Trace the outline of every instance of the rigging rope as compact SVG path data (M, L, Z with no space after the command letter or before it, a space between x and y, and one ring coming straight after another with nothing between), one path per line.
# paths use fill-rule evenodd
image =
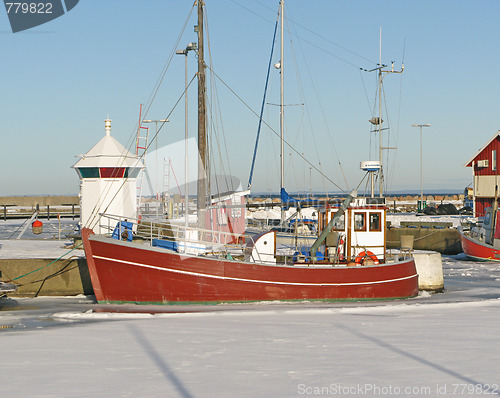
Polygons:
M148 112L157 94L172 60L179 43L190 19L192 13L196 5L196 1L194 1L190 11L186 19L175 44L164 66L146 103L146 109L142 118L142 119L146 118ZM113 184L111 183L104 189L91 212L88 222L91 224L99 217L98 210L98 206L101 202L111 191ZM134 127L134 131L124 149L127 152L127 148L132 148L132 146L135 141L137 134L136 132L141 122L140 120ZM158 135L165 122L163 122L144 152L138 159L138 161L142 159L147 151ZM118 193L123 187L128 179L127 176L123 181L120 187L113 197L104 211L105 213L110 205L116 197ZM123 167L126 157L126 152L122 153L122 163L113 168L116 170ZM180 100L181 96L174 106L169 114L170 115L177 106ZM187 87L184 92L187 90Z
M95 220L99 218L98 210L98 206L102 198L109 194L113 185L110 183L107 189L101 195L99 199L96 203L93 209L89 218L89 224L92 224ZM198 74L195 74L175 103L173 107L168 114L164 119L168 120L168 119L177 107L188 89ZM109 207L113 202L120 191L124 186L130 177L128 176L123 179L123 180L120 186L116 191L106 207L103 211L103 213L106 213ZM166 122L163 122L156 132L152 140L148 144L145 150L141 156L137 158L138 162L143 159L148 150L155 140ZM115 167L119 168L120 166Z
M357 187L356 186L356 190L358 190L364 180L369 174L369 172L368 172L366 173L365 174L365 175L361 180Z
M248 187L251 188L253 174L259 137L261 129L261 125L263 116L263 112L269 79L270 69L273 52L275 43L278 24L278 19L275 24L275 29L273 39L273 46L271 51L271 55L267 73L266 82L260 117L259 118L259 123L255 148L253 156L251 169ZM321 106L321 101L318 100L324 121L326 125L330 142L330 143L338 161L339 168L344 180L347 190L349 185L346 178L341 162L331 136L326 119L324 110ZM318 148L314 135L311 133L317 159L319 159ZM304 91L300 79L298 79L300 90L304 98ZM324 176L321 162L318 161L319 171L320 169L320 175ZM307 120L309 120L309 125L312 126L310 115L306 107ZM291 39L290 41L292 48L292 52L295 58L295 50ZM301 122L294 141L297 140L302 123ZM290 156L288 160L289 165L287 168L292 164L292 157ZM317 97L319 98L316 86L313 84ZM288 26L287 31L291 38L292 34ZM300 36L295 32L293 35L300 39ZM327 192L325 181L323 181L325 192ZM303 153L299 155L305 160L305 156ZM298 69L296 69L297 76L300 76ZM312 82L313 80L311 74L308 72ZM287 22L288 24L288 17Z
M276 21L270 55L267 73L265 86L263 98L261 106L261 110L259 118L257 134L256 140L252 162L248 184L248 189L251 189L253 174L255 163L258 145L259 138L261 129L262 120L265 104L265 102L270 73L271 68L275 42L278 24L278 18Z
M401 77L399 90L398 111L397 126L396 131L395 146L397 149L399 142L399 138L401 119L401 110L402 96L403 84L404 74L401 74ZM392 184L395 174L396 166L398 151L396 150L391 166L391 172L390 179ZM402 63L404 66L405 48L405 41L403 47Z
M226 138L221 109L218 100L218 90L215 79L210 74L210 83L212 96L212 100L208 101L209 115L211 115L209 125L211 129L212 133L207 135L207 139L212 136L215 137L208 142L210 153L209 159L215 159L214 153L215 151L214 147L216 146L220 167L220 171L216 170L215 161L206 166L208 172L211 180L213 174L217 194L229 191L236 191L237 187L233 178L230 177L232 174L228 153L229 153ZM213 60L211 55L211 51L208 16L206 12L204 20L210 66L213 65ZM225 150L225 160L222 153L222 146ZM209 171L213 165L214 169L213 173ZM219 185L225 182L225 188ZM227 163L227 167L224 163L224 159ZM226 168L229 170L226 173Z
M312 163L294 148L290 144L289 142L283 139L284 144L286 144L291 150L291 151L295 153L301 158L322 176L341 191L344 193L348 193L346 191L333 181L320 170ZM256 116L259 117L259 116L239 95L219 76L212 70L211 71L214 76L221 81L224 86L246 107ZM273 129L268 123L263 120L263 122L270 130L273 133L280 138L280 134ZM206 67L210 69L209 65Z
M330 55L347 64L353 67L358 68L359 66L345 59L326 50L323 44L325 41L351 54L372 64L375 63L367 58L333 41L328 38L321 35L298 23L294 21L293 22L295 25L305 30L321 39L322 46L318 45L311 42L296 34L295 35L297 38L307 43L313 47L325 53ZM237 2L231 0L232 3L246 10L264 20L268 22L273 23L271 21ZM274 13L274 10L268 7L262 3L256 0L253 0L257 3Z
M170 54L155 85L151 94L146 102L146 109L143 118L146 118L147 114L149 111L162 83L166 73L175 54L175 50L178 46L183 34L190 19L193 11L197 5L197 1L194 1L190 11L185 21L180 33Z
M389 108L387 104L387 100L385 87L382 83L382 87L381 85L383 100L385 105L385 109L387 122L387 126L386 128L387 132L386 137L387 141L386 148L387 148L386 155L386 161L384 162L387 170L381 169L384 187L384 191L388 191L388 180L389 178L388 169L390 149L390 138L391 126L389 114ZM381 132L382 135L382 129ZM383 157L383 151L382 154Z
M315 57L306 56L301 41L305 41L294 30L293 34L288 26L287 31L290 37L294 36L298 38L299 49L303 57L304 63L306 67L306 71L309 77L314 92L316 96L318 107L321 113L331 148L338 162L338 166L346 187L349 191L349 185L339 156L333 139L333 135L329 126L323 105L323 102L320 97L318 88L314 78L315 76L311 72L309 66L309 59L313 59ZM305 107L305 114L309 123L309 127L311 130L311 137L318 161L319 169L323 172L321 160L319 161L320 157L316 140L313 131L310 112L309 113L309 108ZM305 98L302 82L300 78L301 74L298 68L298 62L295 62L297 79L302 97ZM290 39L292 54L296 60L296 52L291 39ZM328 198L328 191L324 180L322 178L323 187ZM295 22L292 26L299 26L307 30L308 29ZM291 19L287 17L287 25Z

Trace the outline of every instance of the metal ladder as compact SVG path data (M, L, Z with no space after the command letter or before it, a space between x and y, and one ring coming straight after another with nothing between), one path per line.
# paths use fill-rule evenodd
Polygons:
M137 213L140 214L140 207L142 195L142 190L143 176L144 178L146 164L145 163L145 154L147 149L149 134L149 128L141 126L142 120L142 105L141 103L140 110L139 125L137 133L136 144L136 150L135 154L138 158L143 160L144 168L139 173L137 180Z

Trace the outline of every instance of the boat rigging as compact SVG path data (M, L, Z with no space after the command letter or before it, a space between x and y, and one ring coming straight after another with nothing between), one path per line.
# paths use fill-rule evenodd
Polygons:
M369 70L363 68L359 68L363 71L368 72L377 72L378 78L378 116L373 117L368 121L376 128L372 131L377 133L379 138L379 168L378 172L379 188L379 195L381 199L384 195L384 181L383 150L393 150L398 149L395 147L383 146L382 133L383 130L388 130L388 128L382 128L382 123L384 122L382 114L382 102L383 80L388 74L401 74L404 70L404 64L403 62L400 70L395 70L393 61L391 64L391 69L385 69L389 66L382 63L382 29L380 29L379 63L377 67ZM373 195L373 186L372 188L372 197Z

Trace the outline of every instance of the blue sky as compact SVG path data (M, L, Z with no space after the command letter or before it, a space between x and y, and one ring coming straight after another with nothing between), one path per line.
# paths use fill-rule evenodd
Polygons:
M373 115L377 75L359 71L375 67L379 57L379 32L382 27L382 63L394 62L398 70L404 57L405 69L403 75L389 75L383 80L391 130L389 145L399 147L389 152L388 190L420 190L420 133L413 123L429 123L433 125L423 131L424 190L461 190L471 182L471 171L462 166L500 127L497 109L500 82L497 75L500 2L494 0L466 1L383 1L287 0L286 5L287 26L293 34L286 39L285 73L286 139L319 168L342 189L354 188L361 180L360 161L378 157L372 149L377 138L371 133L368 121ZM112 135L126 146L132 142L141 104L146 104L162 69L175 49L197 40L192 27L196 23L194 12L176 47L177 40L191 8L191 1L157 0L82 0L70 13L39 27L12 34L5 11L0 11L0 47L2 51L0 90L0 110L2 117L2 155L0 159L0 195L75 194L79 192L78 174L70 167L104 135L104 118L112 118ZM215 79L222 123L221 153L228 149L226 171L247 182L257 127L257 118L247 109L260 110L278 1L206 0L213 71L225 82ZM154 146L162 147L184 138L184 100L171 112L184 87L184 57L174 56L147 119L161 119L169 115L170 121ZM266 129L262 132L253 187L254 192L279 191L277 141L273 133ZM286 185L290 191L339 190L286 150ZM190 137L195 135L196 90L189 89ZM279 76L273 68L267 102L278 103ZM268 106L264 116L275 130L279 130L278 107ZM188 54L189 78L197 71L193 53ZM246 106L225 88L227 84L245 102ZM280 60L277 51L272 62Z

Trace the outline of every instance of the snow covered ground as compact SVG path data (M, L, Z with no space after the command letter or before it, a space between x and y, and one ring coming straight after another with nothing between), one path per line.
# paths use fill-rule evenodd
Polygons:
M468 396L500 396L498 356L500 321L500 264L467 261L463 255L443 257L446 292L441 294L422 293L418 298L397 301L344 303L266 303L234 305L161 307L169 313L107 313L89 297L0 299L0 332L3 367L0 373L1 390L4 396L23 397L244 397L404 396L421 397ZM407 215L389 215L388 219L395 227L401 221L451 221L455 227L459 222L458 215L440 218ZM39 254L45 250L66 252L64 241L31 241L33 251ZM26 243L9 241L0 247L0 253L15 258L16 253L26 249ZM0 222L0 239L7 238L19 228L14 221ZM46 224L46 235L52 237L58 232L57 221ZM74 221L66 220L68 230Z
M70 251L73 244L73 241L65 239L57 240L12 240L0 240L0 259L13 259L42 258L53 259L61 257L65 259L75 255L83 255L83 247Z
M498 356L500 321L500 268L498 264L469 262L460 256L444 257L445 293L432 295L425 293L416 299L382 302L340 303L265 303L245 305L178 307L178 313L158 314L114 314L93 312L98 307L85 297L68 298L8 299L0 305L1 358L4 365L0 373L2 395L17 397L239 397L400 396L423 397L464 396L500 396Z
M456 228L460 226L461 222L469 218L458 215L449 215L445 216L441 215L435 216L422 215L418 215L414 213L387 213L387 221L391 222L391 227L399 227L401 221L420 222L447 222L452 223L452 227Z

